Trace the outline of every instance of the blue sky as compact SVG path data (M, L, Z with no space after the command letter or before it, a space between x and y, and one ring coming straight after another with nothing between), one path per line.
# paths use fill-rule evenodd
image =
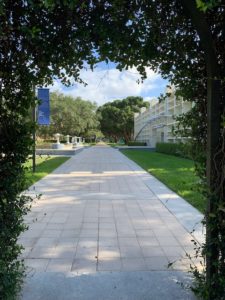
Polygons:
M113 63L106 64L102 62L97 65L94 71L89 70L81 70L81 78L89 85L85 86L77 83L70 87L66 87L61 84L59 80L55 80L53 86L50 86L50 91L56 91L75 97L79 96L86 100L95 101L99 106L107 102L117 99L122 99L128 96L142 96L145 100L149 100L158 96L165 91L165 88L168 83L166 80L162 79L160 75L155 73L151 69L146 69L148 77L143 83L138 84L137 81L140 77L135 67L121 72L116 69L116 65Z

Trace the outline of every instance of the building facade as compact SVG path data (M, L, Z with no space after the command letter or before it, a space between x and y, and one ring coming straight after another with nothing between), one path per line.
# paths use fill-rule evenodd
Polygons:
M160 101L156 99L151 100L149 108L141 107L141 112L134 115L134 138L136 141L145 142L148 144L147 145L154 148L157 142L170 142L175 143L179 141L185 141L186 138L182 137L175 137L172 132L173 127L176 127L176 122L173 117L185 113L191 109L192 103L185 101L180 97L176 97L174 88L167 88L166 94L169 94L164 101Z

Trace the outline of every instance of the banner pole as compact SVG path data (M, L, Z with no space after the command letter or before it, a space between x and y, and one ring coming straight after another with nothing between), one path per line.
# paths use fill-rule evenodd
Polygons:
M34 174L36 170L36 104L34 103L32 115L32 119L34 124L33 135L33 153L32 157L33 161L32 168ZM35 95L35 86L34 88L34 97Z

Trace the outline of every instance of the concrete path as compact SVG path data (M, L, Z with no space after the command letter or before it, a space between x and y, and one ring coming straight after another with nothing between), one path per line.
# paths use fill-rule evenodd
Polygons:
M26 217L26 221L29 225L29 230L22 235L20 241L26 247L23 256L28 267L28 274L21 298L25 300L77 299L82 300L132 299L136 300L149 299L195 299L191 292L181 287L191 282L186 272L190 264L190 260L185 256L186 252L193 255L193 236L188 228L198 227L202 215L196 210L150 175L115 149L108 147L91 147L76 155L31 188L30 194L42 193L42 197L34 203L31 213ZM202 239L201 231L197 230L197 242ZM192 259L191 263L197 264L200 262ZM169 269L168 263L176 261Z

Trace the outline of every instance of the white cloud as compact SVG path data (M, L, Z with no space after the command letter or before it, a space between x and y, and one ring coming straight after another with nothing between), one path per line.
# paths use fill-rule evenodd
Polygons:
M97 67L94 71L88 70L81 70L81 77L88 85L85 87L84 85L76 83L74 86L67 88L60 83L59 81L55 80L54 85L50 87L50 91L58 91L71 96L76 97L80 96L84 99L94 101L101 105L106 102L127 97L128 96L142 96L147 99L153 98L148 96L150 92L158 86L157 83L161 78L159 74L154 73L151 69L147 69L148 78L142 83L138 84L137 80L141 78L136 68L130 68L129 70L125 70L121 72L115 68L105 69L106 68Z
M148 97L143 97L145 101L151 102L149 101L156 99L156 97L150 97L146 96Z

